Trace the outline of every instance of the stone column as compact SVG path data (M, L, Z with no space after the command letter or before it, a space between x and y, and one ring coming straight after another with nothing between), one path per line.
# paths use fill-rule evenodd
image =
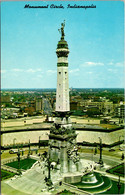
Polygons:
M64 142L62 148L61 146L60 157L61 169L61 173L67 173L68 171L68 161L67 150L66 143L64 146Z

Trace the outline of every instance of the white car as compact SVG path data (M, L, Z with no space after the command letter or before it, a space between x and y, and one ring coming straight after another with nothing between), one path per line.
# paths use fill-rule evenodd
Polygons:
M18 149L10 149L9 152L11 154L13 154L18 153ZM19 150L21 152L26 150Z

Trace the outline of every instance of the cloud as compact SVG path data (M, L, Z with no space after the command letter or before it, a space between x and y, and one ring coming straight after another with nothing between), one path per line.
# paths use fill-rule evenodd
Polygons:
M51 75L56 73L58 71L54 70L47 70L47 74Z
M88 74L92 74L94 72L87 72Z
M40 68L36 69L37 72L42 71L42 70L43 69Z
M114 63L113 62L109 62L108 65L114 65Z
M31 73L40 72L43 70L39 68L37 69L31 69L33 68L26 70L25 72Z
M96 66L103 66L105 64L101 62L85 62L85 63L80 66L84 66L91 67Z
M0 70L1 75L2 74L4 74L8 71L4 70Z
M117 73L117 69L112 69L111 68L107 69L109 72Z
M69 73L75 73L79 72L79 69L78 68L76 69L69 70Z
M24 72L29 73L41 72L42 74L42 69L41 68L35 69L30 68L32 69L25 69L27 70L16 68L8 70L0 70L0 73L3 74L8 72L10 74L15 73L13 74L17 73L15 74L23 72L24 74Z
M113 69L108 69L108 71L113 72Z
M112 61L107 64L109 65L113 66L111 65L118 67L123 67L124 66L124 62L117 62L117 63Z
M123 67L124 65L124 63L119 62L115 64L117 67Z
M13 69L10 71L17 72L23 72L25 70L21 69Z
M41 75L37 75L38 78L43 78L43 76Z
M26 70L26 72L33 73L37 71L32 69L27 69L29 70Z

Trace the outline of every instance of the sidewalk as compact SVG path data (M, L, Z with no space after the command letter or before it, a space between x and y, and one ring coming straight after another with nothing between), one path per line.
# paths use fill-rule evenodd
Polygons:
M11 167L10 167L6 165L1 165L1 169L15 173L18 173L18 169Z

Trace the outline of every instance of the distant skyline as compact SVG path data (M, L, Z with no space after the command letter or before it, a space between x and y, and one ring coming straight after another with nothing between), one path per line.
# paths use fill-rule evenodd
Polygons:
M20 1L16 2L13 1L9 2L1 2L1 88L56 88L57 82L57 61L56 50L57 44L60 39L60 35L58 31L65 18L66 23L65 28L65 39L68 44L70 52L69 57L69 87L78 88L124 88L124 2L120 1L52 1L27 1ZM64 9L51 8L45 9L35 9L23 8L27 4L34 6L50 5L53 4L58 5L63 4ZM67 4L74 5L74 4L81 5L96 5L96 8L81 9L73 8L67 8Z

